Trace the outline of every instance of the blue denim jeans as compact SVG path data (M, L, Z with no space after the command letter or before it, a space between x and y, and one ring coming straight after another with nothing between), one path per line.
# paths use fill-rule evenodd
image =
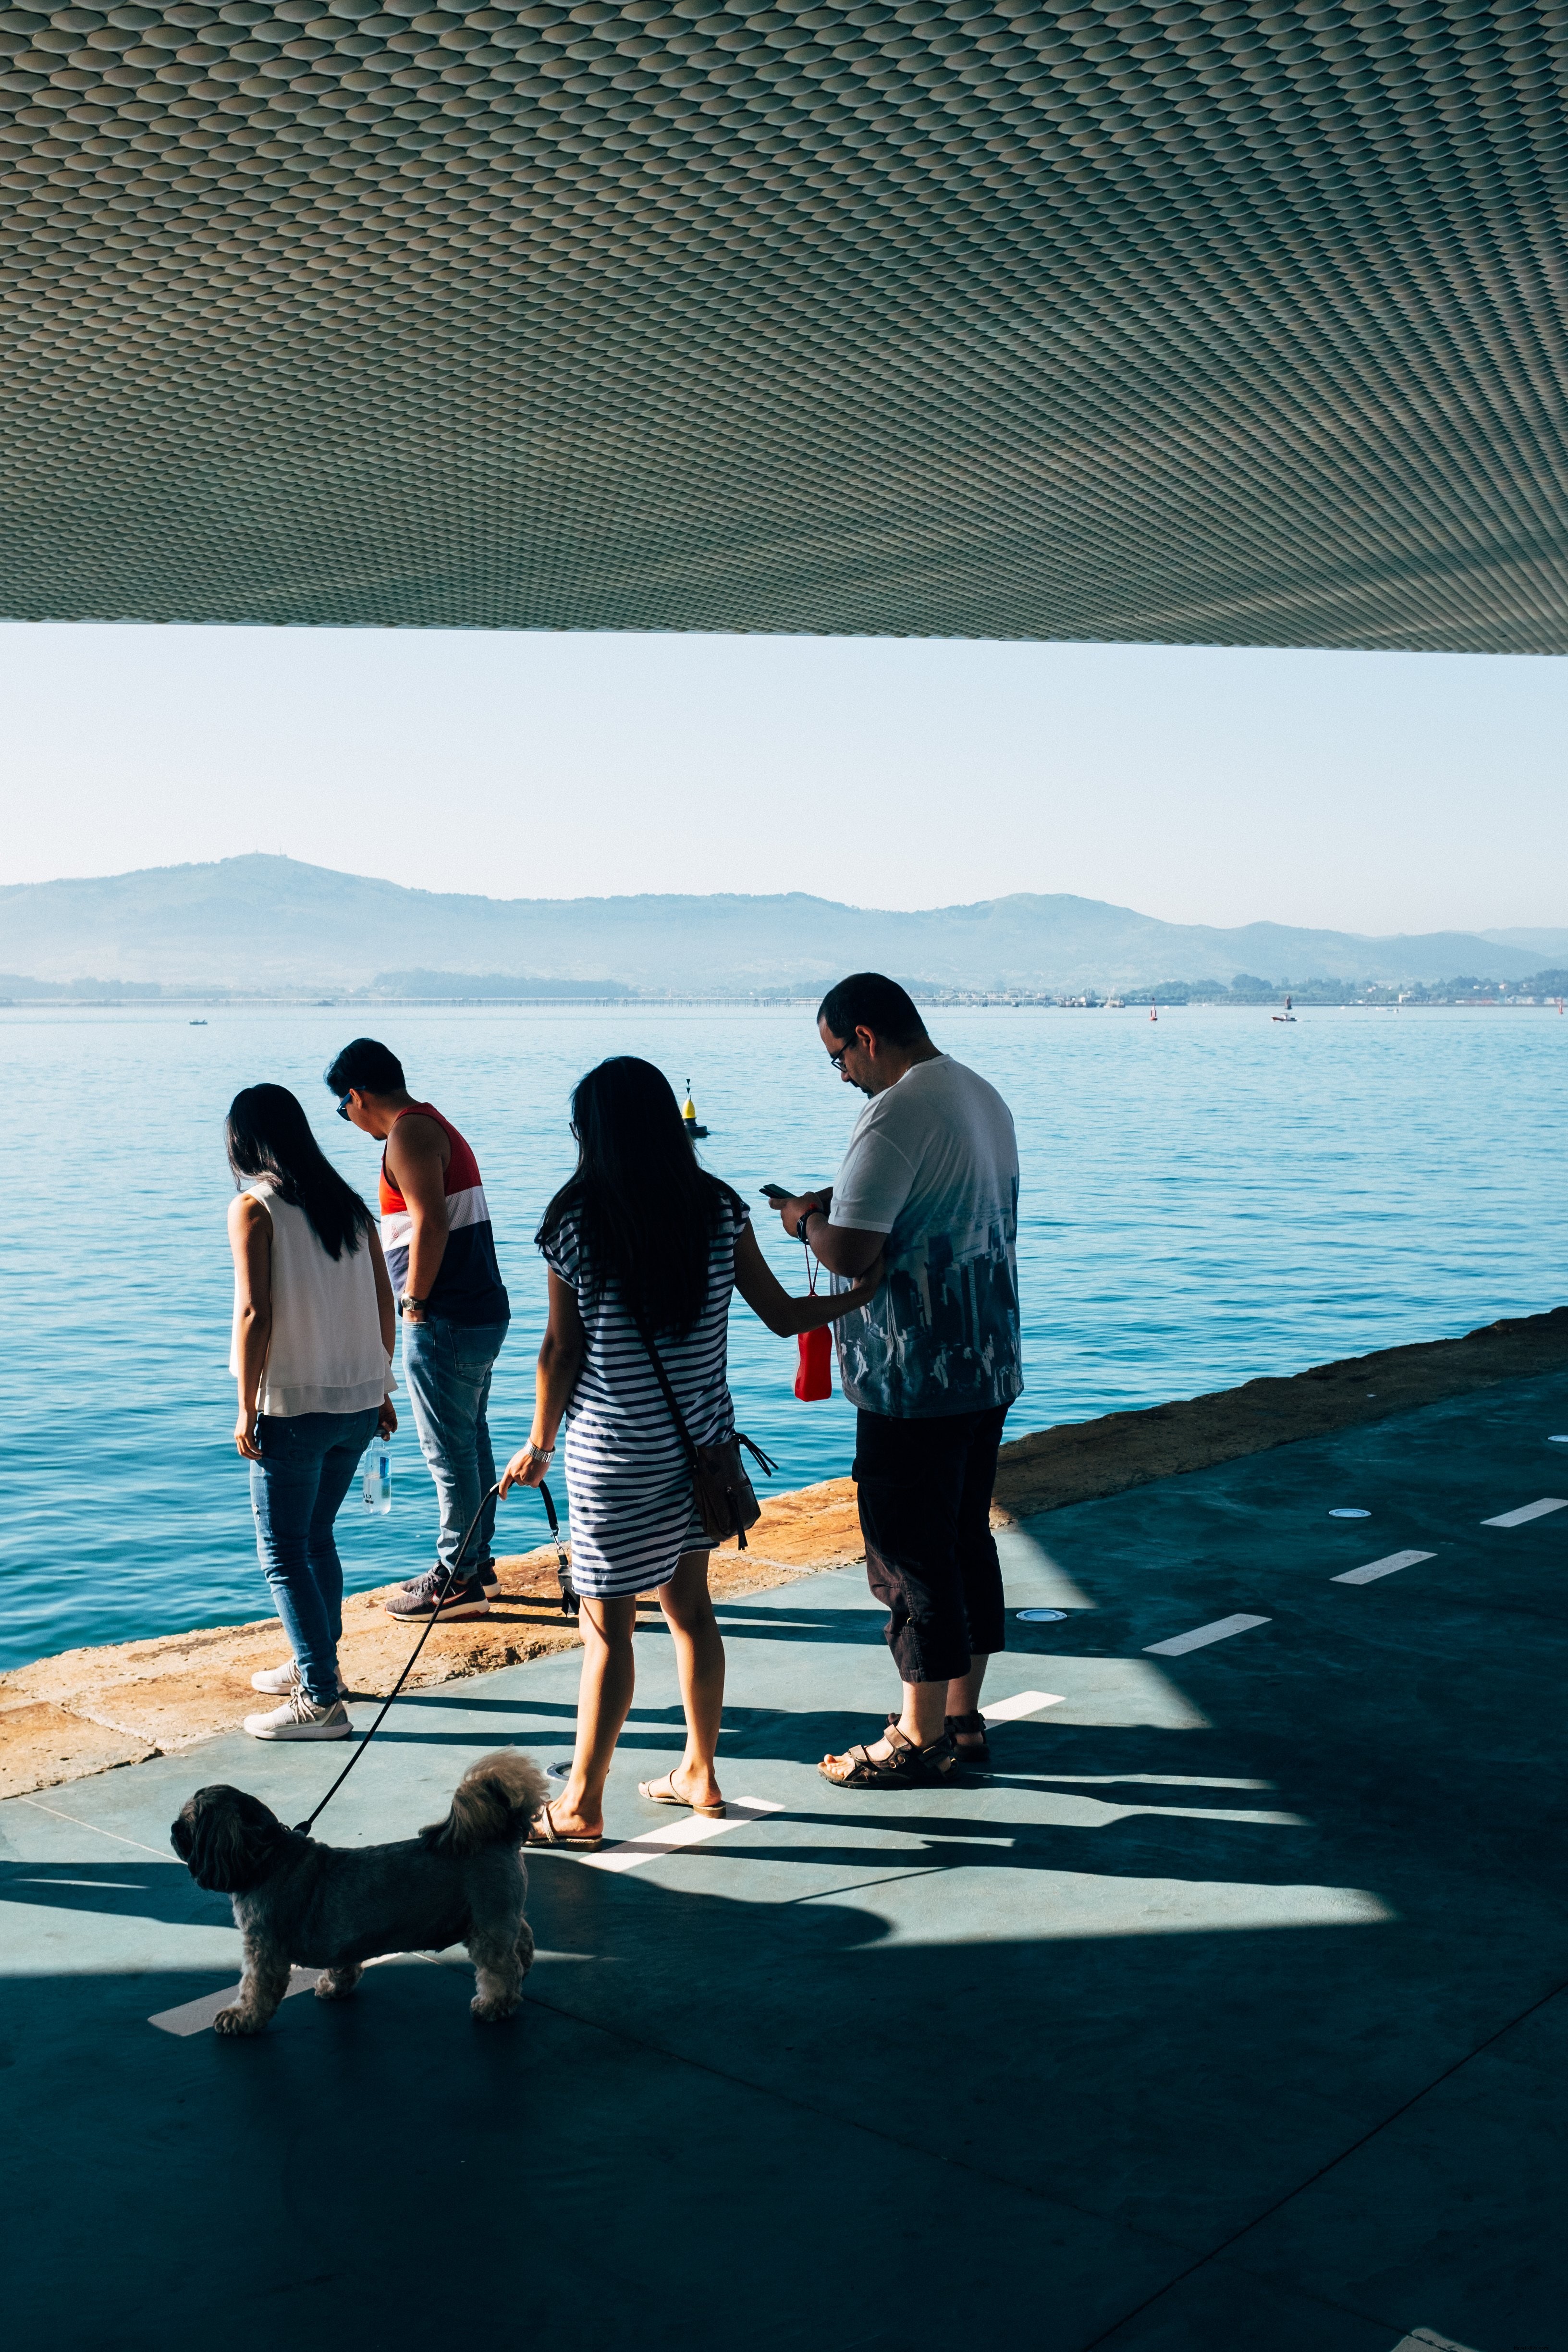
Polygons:
M508 1324L466 1325L429 1316L420 1323L404 1319L404 1374L420 1444L437 1487L440 1518L437 1555L442 1568L455 1568L466 1531L496 1473L486 1417L493 1367L509 1329ZM465 1578L491 1566L496 1500L491 1497L479 1520L461 1569Z
M376 1407L351 1413L317 1412L289 1417L260 1416L257 1427L262 1459L250 1465L251 1495L260 1560L309 1696L321 1706L335 1703L339 1687L336 1649L342 1628L342 1571L333 1536L334 1519L377 1423Z

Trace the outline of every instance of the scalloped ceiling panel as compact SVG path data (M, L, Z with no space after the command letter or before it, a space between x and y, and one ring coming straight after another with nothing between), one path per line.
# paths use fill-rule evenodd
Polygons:
M627 0L465 9L400 0L226 0L219 5L0 8L1 611L14 616L505 627L879 633L1562 652L1568 647L1568 458L1564 458L1568 5L1319 0L1041 6L1029 0L749 7L740 0Z

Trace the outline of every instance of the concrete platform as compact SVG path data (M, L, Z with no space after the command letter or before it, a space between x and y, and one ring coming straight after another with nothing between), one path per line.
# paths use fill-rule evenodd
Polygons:
M351 2005L291 1999L258 2042L220 2043L204 2021L237 1968L226 1904L199 1893L167 1848L167 1823L194 1784L233 1779L296 1819L325 1787L344 1752L223 1739L0 1807L7 2335L19 2352L143 2351L270 2337L402 2347L510 2344L885 2352L1007 2336L1050 2352L1390 2352L1411 2339L1478 2352L1555 2352L1568 2341L1560 2104L1568 2059L1568 1906L1562 1876L1561 1690L1568 1640L1568 1508L1486 1524L1568 1489L1568 1377L1560 1372L1042 1515L1005 1537L1012 1605L1064 1608L1062 1622L1013 1625L985 1696L1028 1706L995 1731L995 1771L925 1796L836 1791L814 1764L877 1722L893 1685L860 1573L843 1570L728 1602L727 1792L760 1809L685 1848L646 1843L676 1826L634 1790L679 1750L668 1650L657 1630L639 1638L639 1694L610 1791L608 1865L541 1856L530 1907L542 1949L521 2018L497 2030L470 2021L467 1970L414 1957L373 1969ZM436 1814L472 1756L507 1741L551 1760L569 1749L578 1660L563 1654L401 1703L323 1825L338 1843L403 1834ZM1152 1647L1237 1616L1262 1621L1174 1654ZM1405 1552L1430 1555L1357 1584L1346 1573Z

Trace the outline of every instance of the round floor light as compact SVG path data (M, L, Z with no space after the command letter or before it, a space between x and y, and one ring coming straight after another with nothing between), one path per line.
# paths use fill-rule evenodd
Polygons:
M1327 1515L1333 1518L1360 1520L1370 1517L1371 1514L1369 1510L1354 1507L1333 1508Z
M1058 1622L1067 1621L1068 1612L1060 1609L1040 1608L1026 1608L1016 1611L1017 1621L1026 1622Z

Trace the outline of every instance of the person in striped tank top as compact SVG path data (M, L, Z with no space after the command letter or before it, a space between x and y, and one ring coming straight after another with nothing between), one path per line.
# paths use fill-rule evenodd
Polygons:
M708 1586L710 1538L696 1511L689 1459L638 1323L651 1337L694 1444L722 1444L735 1434L726 1358L730 1300L736 1290L769 1329L783 1337L821 1326L867 1303L881 1281L879 1260L841 1295L791 1298L768 1268L740 1196L699 1164L670 1085L660 1072L637 1057L616 1056L586 1074L571 1097L579 1166L548 1207L536 1239L548 1266L549 1322L540 1354L531 1438L509 1464L501 1486L542 1482L563 1419L573 1570L584 1650L574 1757L568 1783L536 1824L535 1842L593 1848L603 1840L603 1787L633 1695L636 1596L655 1590L670 1629L687 1726L686 1754L673 1771L639 1788L646 1800L721 1814L724 1803L713 1769L724 1685L724 1654Z
M342 1118L384 1143L380 1184L381 1238L398 1305L404 1338L404 1372L419 1440L437 1488L440 1519L435 1567L397 1590L384 1606L396 1617L429 1619L440 1603L443 1622L486 1614L497 1578L491 1548L496 1498L486 1503L466 1559L458 1567L464 1537L496 1475L486 1416L493 1367L506 1336L510 1313L478 1164L466 1138L429 1103L416 1101L407 1089L401 1062L380 1042L362 1037L343 1048L324 1075Z

